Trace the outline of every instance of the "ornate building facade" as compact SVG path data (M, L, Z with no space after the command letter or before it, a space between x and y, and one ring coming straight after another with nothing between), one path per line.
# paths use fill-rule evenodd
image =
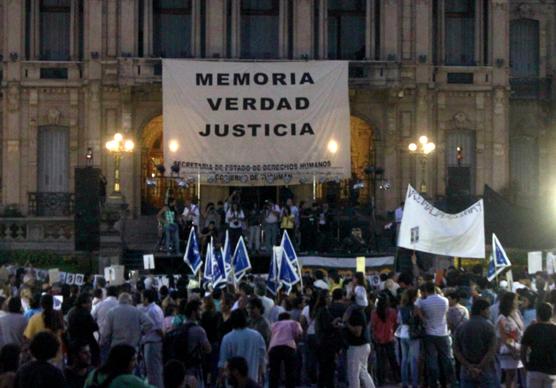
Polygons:
M101 168L110 186L114 179L113 160L103 145L117 131L135 139L136 151L122 160L121 186L134 218L159 205L161 195L145 184L162 155L161 57L218 60L300 60L341 59L350 61L350 102L352 118L352 168L358 179L366 182L359 199L366 202L375 192L378 213L394 209L403 198L408 184L426 187L427 196L438 199L452 195L481 196L485 183L524 202L552 197L556 188L556 159L551 151L556 146L551 78L556 59L552 54L556 46L555 2L551 0L512 1L499 0L2 0L0 38L2 89L0 109L1 205L40 222L55 223L51 228L25 226L3 226L0 237L37 236L33 242L52 232L55 240L71 235L71 227L63 221L71 215L70 203L74 187L74 167L86 165L88 151L93 165ZM409 152L407 146L424 134L438 146L424 161ZM202 187L202 201L221 199L228 195L228 187ZM312 184L291 186L298 199L312 200ZM380 167L380 181L370 179L365 168ZM318 194L324 197L329 187L319 184Z

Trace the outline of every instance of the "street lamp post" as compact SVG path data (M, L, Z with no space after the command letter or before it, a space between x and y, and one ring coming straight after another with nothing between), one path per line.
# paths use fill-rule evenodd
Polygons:
M408 146L409 151L414 154L421 156L420 160L421 166L421 183L420 190L424 195L427 191L426 180L425 181L427 156L434 151L436 147L435 143L429 141L428 137L422 134L419 138L418 143L410 143Z
M110 153L114 155L114 180L113 191L111 195L113 197L121 197L120 174L120 163L123 153L131 153L134 148L134 142L130 139L125 139L121 133L116 133L113 138L106 143L106 148Z

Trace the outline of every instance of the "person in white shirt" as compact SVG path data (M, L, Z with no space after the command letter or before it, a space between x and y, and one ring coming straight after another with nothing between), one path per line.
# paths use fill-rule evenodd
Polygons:
M107 289L107 297L100 302L94 306L91 313L93 318L97 323L99 327L99 331L101 338L99 338L100 350L101 361L103 362L107 359L110 347L109 344L106 344L102 337L103 333L106 333L106 322L109 311L113 308L119 304L117 299L118 293L116 286L109 286Z
M448 299L441 295L436 294L435 290L435 286L433 282L428 282L419 288L423 297L416 302L417 313L424 322L425 331L424 346L425 346L427 375L429 376L429 387L434 388L438 386L437 380L443 376L447 384L450 384L454 376L454 360L449 332L447 322L447 314L449 307Z
M185 221L188 226L194 226L197 230L200 222L200 212L198 207L195 202L188 198L185 201L185 206L182 213L183 220Z
M264 213L263 212L264 219L263 228L265 247L268 254L272 255L272 248L276 245L277 241L277 237L279 232L279 224L280 210L279 206L274 204L271 200L265 202Z
M399 207L395 209L395 221L393 225L392 241L392 245L396 246L398 238L399 232L400 227L403 216L404 203L402 200Z

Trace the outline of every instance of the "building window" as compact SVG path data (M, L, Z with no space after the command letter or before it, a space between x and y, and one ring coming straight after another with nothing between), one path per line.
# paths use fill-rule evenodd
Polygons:
M470 66L475 65L475 1L465 0L445 0L445 65L455 65Z
M39 128L38 139L38 192L69 192L69 132L67 127L55 126L44 126Z
M70 60L70 32L71 10L71 0L42 0L40 3L40 58L43 60Z
M518 194L533 195L538 194L538 145L536 139L530 136L516 136L511 139L510 146L510 170L512 187Z
M343 59L360 60L365 58L366 15L366 0L328 0L328 59Z
M191 56L192 24L191 0L154 0L153 5L153 47L155 56L171 58L181 58Z
M539 21L528 19L513 20L510 24L510 54L511 76L517 78L537 78L539 74Z
M245 58L262 59L277 58L279 54L279 0L241 0L241 7L240 25L241 47L241 57Z

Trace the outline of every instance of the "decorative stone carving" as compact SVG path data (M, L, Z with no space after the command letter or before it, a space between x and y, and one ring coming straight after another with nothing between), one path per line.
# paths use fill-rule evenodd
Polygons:
M497 88L494 93L494 114L499 115L503 114L504 112L505 96L504 90L501 88Z
M60 125L61 113L58 109L55 108L53 108L48 110L47 119L47 123L50 125Z
M530 18L534 16L534 12L530 5L525 3L522 3L518 4L514 11L515 15L519 18Z
M451 119L449 127L452 129L473 129L474 127L473 123L472 122L467 116L464 112L458 112Z
M15 112L19 110L19 98L20 96L18 87L13 84L9 86L7 94L8 94L8 111L11 112Z

